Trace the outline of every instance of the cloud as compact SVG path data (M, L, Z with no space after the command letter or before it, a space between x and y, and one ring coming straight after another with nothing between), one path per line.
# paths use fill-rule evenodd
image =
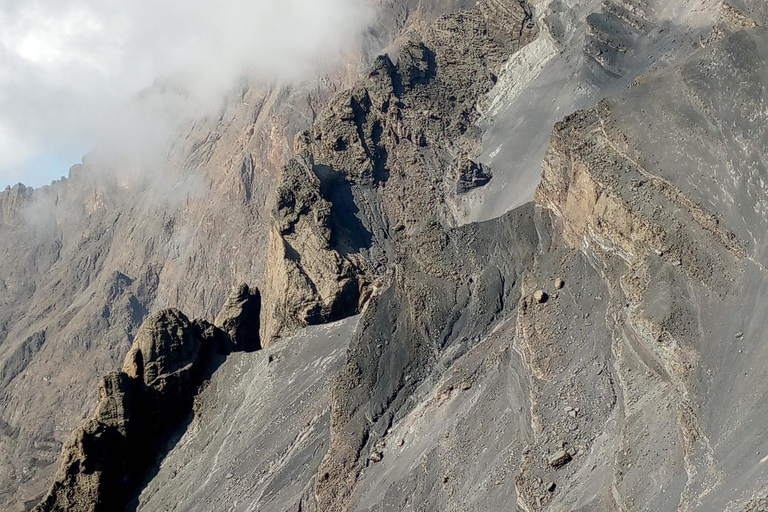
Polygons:
M268 80L294 80L308 77L340 56L355 40L370 17L370 4L363 0L70 0L0 0L0 184L23 180L39 184L65 173L67 169L35 169L40 161L62 161L89 150L105 127L111 124L132 95L151 84L158 76L187 76L190 95L198 100L219 95L247 72Z

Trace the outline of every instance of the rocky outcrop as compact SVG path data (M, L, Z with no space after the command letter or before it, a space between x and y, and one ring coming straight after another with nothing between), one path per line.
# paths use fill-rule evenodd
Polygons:
M270 245L265 293L265 312L261 335L266 346L302 327L334 321L357 313L370 294L366 277L366 264L361 255L344 249L339 239L344 233L334 235L332 228L332 204L321 195L320 179L300 160L293 160L283 170L282 183L277 189L270 240Z
M637 264L652 255L658 256L714 287L726 286L721 280L728 277L723 257L742 258L747 254L734 234L722 228L716 216L668 181L649 172L627 154L626 136L616 130L606 102L596 108L573 115L557 126L543 167L542 182L537 191L537 202L555 212L564 220L564 236L573 247L604 251L615 254L630 265ZM663 210L676 210L676 215L661 223Z
M261 349L260 328L260 322L262 302L260 293L258 289L252 289L246 284L242 284L232 292L214 321L214 325L229 336L228 352L253 352Z
M456 193L463 194L478 187L484 186L489 183L493 175L490 169L481 163L475 162L464 157L457 162L457 174Z
M63 447L61 467L57 473L52 490L33 511L77 511L120 510L125 507L127 499L126 492L129 487L136 485L135 474L137 461L134 455L145 450L147 445L133 445L144 440L136 437L137 424L142 420L134 416L134 412L141 414L136 401L139 389L135 380L122 373L113 373L103 378L99 388L99 404L92 418L76 431Z
M153 315L142 325L121 371L112 373L102 379L99 389L99 403L93 416L71 436L63 448L61 466L55 477L52 489L34 510L38 512L90 512L123 510L136 495L153 467L168 449L167 444L178 431L192 411L193 401L201 386L226 355L234 351L251 351L259 349L258 341L260 300L258 290L251 292L247 285L241 285L231 296L217 319L217 326L201 321L190 321L181 311L170 309Z
M748 391L755 368L742 357L724 358L735 350L748 358L753 349L733 341L743 337L744 310L766 280L759 249L743 236L765 220L760 216L753 219L750 230L741 230L744 212L734 215L721 201L760 193L747 185L753 164L738 158L746 138L727 135L731 117L727 110L700 99L714 95L713 82L724 84L718 74L735 71L722 58L743 47L766 48L766 32L748 28L725 36L675 71L649 75L620 95L565 119L553 132L536 200L554 214L557 228L552 245L542 253L526 278L517 323L517 345L525 359L530 378L532 441L524 452L516 482L517 494L527 509L566 510L579 505L597 511L619 506L631 510L748 510L764 498L764 484L727 469L736 460L757 460L763 443L756 431L739 427L762 416L759 395ZM540 305L529 294L555 277L554 268L569 275L563 293L550 288L552 300ZM735 399L736 392L744 416L733 421L715 405ZM738 71L741 84L759 81L753 62ZM679 483L658 491L648 491L660 474ZM722 159L731 162L730 172L704 170ZM701 138L688 120L694 111L706 134ZM571 461L555 468L551 462L566 453ZM738 102L761 101L747 93ZM711 153L701 160L694 147ZM593 481L589 484L582 478L586 467ZM554 491L541 483L556 480Z
M338 94L309 130L296 137L296 159L283 169L273 214L264 303L271 309L265 313L262 336L266 344L305 325L341 318L360 311L373 286L381 285L391 273L399 252L416 251L418 247L408 247L414 234L457 224L447 200L462 192L489 182L490 172L469 160L480 145L479 131L473 126L478 117L478 106L495 82L498 68L508 56L535 37L535 27L527 24L530 14L525 1L483 1L464 13L440 17L424 30L423 38L402 43L395 61L387 55L379 56L368 75L349 90Z

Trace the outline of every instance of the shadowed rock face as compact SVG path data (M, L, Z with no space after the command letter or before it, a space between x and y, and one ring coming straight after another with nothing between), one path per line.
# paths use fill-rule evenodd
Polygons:
M99 404L93 417L75 432L65 445L62 454L61 468L56 475L53 487L42 503L33 509L37 511L72 511L121 510L127 502L125 494L127 488L135 484L132 477L136 470L136 460L128 455L142 449L133 443L144 440L136 435L137 425L141 420L143 403L138 397L140 387L135 380L122 373L113 373L103 378L99 388Z
M110 374L102 380L99 390L99 403L93 417L77 430L64 446L61 465L50 492L34 510L38 512L57 511L66 512L123 510L137 495L140 487L151 474L153 466L167 451L170 443L192 411L193 401L200 388L226 356L234 350L251 351L258 350L259 310L259 294L243 285L234 291L219 316L221 327L202 321L191 322L181 311L173 309L163 311L152 316L142 325L121 371Z
M214 325L229 335L230 344L227 351L234 352L252 352L262 349L259 333L260 327L261 297L258 289L251 289L247 284L243 284L234 290L215 319Z

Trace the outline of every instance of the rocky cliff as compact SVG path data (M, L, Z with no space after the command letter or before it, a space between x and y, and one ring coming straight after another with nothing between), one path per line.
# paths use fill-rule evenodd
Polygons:
M195 318L214 319L234 283L247 282L260 286L266 268L274 194L281 168L292 158L295 134L307 129L331 96L357 79L380 49L445 12L464 8L473 1L435 2L408 0L376 1L377 13L370 31L348 49L347 62L305 83L271 84L246 77L212 108L202 110L174 128L158 145L152 159L103 147L95 149L63 179L37 189L20 185L0 193L0 367L3 377L0 381L0 451L7 456L0 458L0 509L27 510L43 495L56 469L63 442L92 412L100 377L119 368L144 319L152 312L173 306ZM183 92L161 80L132 103L173 104Z
M195 396L225 357L234 351L254 351L260 348L258 341L260 297L244 285L236 290L218 316L216 326L203 321L191 321L179 310L169 309L151 316L141 327L120 371L112 373L103 378L99 388L99 403L93 416L70 437L63 447L61 466L54 479L53 488L33 511L44 512L112 511L125 509L134 498L139 488L149 476L154 465L183 423L192 412Z
M116 510L198 510L765 510L768 477L762 426L767 412L761 386L767 354L762 325L765 286L764 187L768 34L762 1L617 1L596 3L487 0L440 7L426 2L382 5L381 15L393 20L392 44L357 80L314 103L311 117L278 162L272 199L259 212L260 249L246 255L263 270L262 295L240 287L228 300L214 324L192 321L174 309L153 316L132 335L164 287L115 272L106 294L146 308L134 316L112 304L109 314L135 322L123 331L133 342L122 370L103 379L98 409L65 446L63 463L39 510ZM8 375L36 375L31 362L58 334L42 323L8 358ZM14 217L32 192L18 186L2 196L3 219ZM6 308L9 327L25 316ZM216 249L243 258L241 246ZM52 266L44 257L25 268ZM527 180L535 168L535 197ZM34 288L17 287L13 293L38 293ZM189 258L208 258L204 249Z

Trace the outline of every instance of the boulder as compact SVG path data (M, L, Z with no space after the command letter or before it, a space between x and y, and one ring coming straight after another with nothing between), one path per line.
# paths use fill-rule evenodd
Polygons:
M550 456L548 460L548 464L552 467L556 469L564 466L569 463L572 459L571 455L566 451L561 449L556 452Z
M458 174L456 186L456 193L463 194L477 188L485 185L489 183L493 176L489 168L481 163L477 163L468 159L464 158L459 160L458 167Z

